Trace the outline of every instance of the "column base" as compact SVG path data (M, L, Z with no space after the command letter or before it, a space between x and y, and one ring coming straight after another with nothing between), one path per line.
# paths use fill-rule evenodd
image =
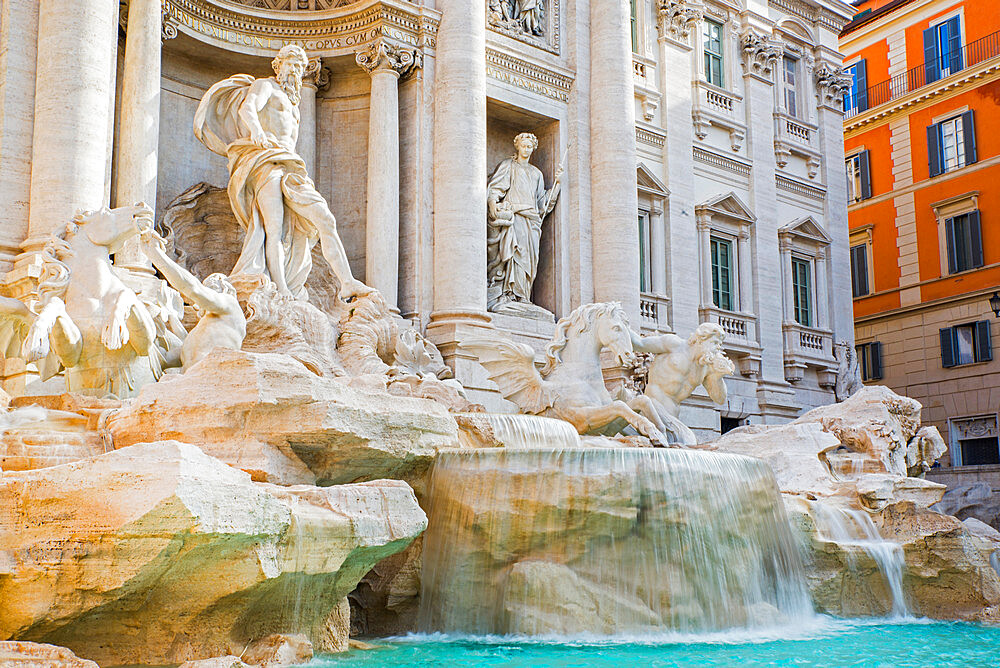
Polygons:
M468 398L475 403L483 404L488 410L510 412L502 405L505 403L496 386L489 378L485 370L478 362L478 357L460 348L461 341L475 338L496 337L497 332L488 313L484 311L437 311L432 314L425 334L438 348L444 360L453 371L455 378L465 387Z

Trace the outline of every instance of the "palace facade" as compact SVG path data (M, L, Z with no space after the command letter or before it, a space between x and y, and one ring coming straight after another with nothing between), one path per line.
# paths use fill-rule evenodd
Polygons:
M342 0L4 0L0 17L0 261L7 295L29 296L38 282L40 248L81 209L149 202L160 220L185 220L175 231L192 259L233 254L232 241L212 232L221 212L207 209L201 196L227 186L226 160L208 151L191 132L195 109L210 85L237 72L269 77L271 60L282 44L299 43L311 58L299 108L302 128L297 149L334 213L355 275L376 287L435 342L464 385L487 404L500 402L482 368L459 345L496 327L542 351L558 319L585 302L620 300L642 333L690 333L700 322L718 323L726 332L726 349L738 366L722 409L695 395L681 418L704 436L743 424L784 422L811 407L833 401L838 364L834 344L854 344L843 137L844 76L836 37L855 11L841 0ZM545 311L524 316L487 311L487 177L513 151L512 139L523 131L538 137L532 160L549 188L560 165L564 169L558 202L543 224L532 301ZM32 368L8 358L3 383L14 394L30 388ZM140 281L154 274L140 254L126 248L115 263Z

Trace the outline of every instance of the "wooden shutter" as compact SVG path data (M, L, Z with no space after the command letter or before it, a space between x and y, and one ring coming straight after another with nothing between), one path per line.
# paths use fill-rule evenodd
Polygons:
M965 155L965 164L968 165L977 162L976 137L975 133L974 114L974 110L970 110L962 114L961 120L963 127L963 131Z
M927 127L927 135L929 175L933 177L943 173L940 126L938 124L933 124Z
M855 81L857 96L857 106L859 112L867 110L869 105L867 84L866 59L862 59L856 64L855 75Z
M948 260L948 271L950 275L959 272L957 253L957 246L954 229L955 227L953 218L948 218L945 222L946 228L945 232L946 236L946 241Z
M990 329L990 321L980 321L975 324L975 358L977 362L992 361L992 349Z
M983 248L981 231L980 212L977 210L967 214L967 229L970 240L971 252L971 268L978 268L984 266Z
M954 17L947 22L948 40L948 56L949 70L950 74L954 74L963 69L963 56L961 38L960 21L960 17Z
M870 380L878 380L882 379L882 364L881 343L876 341L869 344L869 357L871 361L870 368L871 372Z
M859 245L851 248L852 289L854 297L861 297L869 294L867 263L867 245Z
M933 26L923 31L924 49L924 58L925 84L931 83L941 78L940 74L939 57L936 35L936 27Z
M864 200L872 197L872 190L870 165L869 150L865 150L859 154L860 168L860 182L861 188L860 199Z
M942 365L945 369L956 366L956 354L953 328L943 328L939 330Z

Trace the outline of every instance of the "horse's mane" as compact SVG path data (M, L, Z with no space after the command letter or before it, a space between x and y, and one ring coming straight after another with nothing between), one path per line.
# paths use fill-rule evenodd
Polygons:
M606 302L602 303L593 303L580 306L558 321L552 341L546 346L546 360L541 372L543 376L548 375L562 360L561 355L568 343L570 331L579 325L579 331L586 331L593 326L598 317L605 315L615 317L627 324L628 320L626 315L619 302Z
M72 240L79 231L80 227L88 223L95 216L102 212L99 210L78 211L71 220L60 233L51 235L41 252L42 264L38 288L40 303L44 305L53 297L62 297L65 293L71 278L71 272L65 261L71 259L74 255Z

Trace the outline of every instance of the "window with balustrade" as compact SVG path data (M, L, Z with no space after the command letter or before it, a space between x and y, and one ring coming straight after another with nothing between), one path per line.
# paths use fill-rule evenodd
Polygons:
M712 294L714 306L723 310L730 311L734 310L733 289L733 270L734 266L733 247L733 241L713 235L710 239L712 280Z
M799 102L799 59L787 55L782 58L782 84L783 98L785 110L788 115L797 118L800 116Z
M791 262L792 268L793 312L795 321L801 325L808 327L813 327L812 263L809 259L793 257Z
M704 77L707 82L721 88L724 87L723 24L707 19L703 23L703 35Z

